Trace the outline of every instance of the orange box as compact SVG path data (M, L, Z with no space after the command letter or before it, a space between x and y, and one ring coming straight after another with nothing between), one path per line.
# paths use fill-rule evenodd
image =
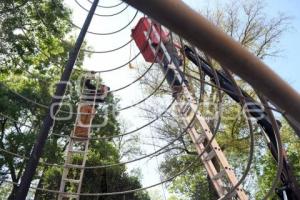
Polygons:
M89 127L95 115L95 109L93 108L94 107L89 105L85 105L80 107L80 118L75 128L75 132L74 133L76 137L88 137L89 129Z

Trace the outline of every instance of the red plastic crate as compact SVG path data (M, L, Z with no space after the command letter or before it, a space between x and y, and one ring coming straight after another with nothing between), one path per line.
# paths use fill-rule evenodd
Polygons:
M152 22L149 18L145 17L141 18L136 26L132 31L132 37L140 50L144 58L147 62L156 62L154 53L155 54L151 48L150 43L154 48L161 42L166 42L168 39L168 34L163 30L162 29L159 24ZM160 37L161 38L157 38L155 32L154 34L155 30L157 32ZM161 59L163 55L158 55L158 58ZM147 35L150 33L150 34L149 38ZM152 31L151 28L151 23L152 25Z

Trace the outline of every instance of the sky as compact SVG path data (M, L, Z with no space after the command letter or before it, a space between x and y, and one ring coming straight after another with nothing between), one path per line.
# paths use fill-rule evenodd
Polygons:
M300 11L299 13L300 4L300 0L266 0L267 3L266 12L268 16L274 16L280 12L284 13L292 18L291 21L292 28L288 30L283 36L279 45L281 52L280 57L267 59L264 62L300 93L300 80L298 77L300 74L300 62L299 58L300 38ZM116 52L92 54L89 58L85 59L84 68L91 70L108 70L119 66L135 56L138 51L134 44L128 45ZM97 51L101 51L110 50L119 47L131 40L131 30L135 25L142 14L138 14L138 16L127 28L122 31L112 35L97 35L87 34L86 39L88 46ZM106 33L115 31L127 25L130 20L135 14L135 10L130 8L120 15L109 17L94 16L89 31ZM109 85L114 90L130 83L135 80L137 76L136 71L131 69L126 65L118 70L100 73L106 85ZM159 157L150 161L143 161L127 166L130 170L141 166L143 177L142 182L144 186L154 184L160 181L158 170L157 171L158 164L163 158ZM142 90L138 82L125 89L114 93L115 96L121 99L120 106L125 107L135 103L147 96ZM142 113L138 107L134 107L121 112L120 118L126 125L126 130L129 131L144 125L147 121L141 117ZM81 26L87 13L78 6L74 0L65 0L66 5L70 7L73 11L73 21L76 25ZM208 1L201 0L185 0L185 2L193 8L198 10L204 7ZM152 141L151 136L153 133L149 128L139 131L137 134L146 141L155 142L157 141ZM126 5L111 9L97 9L96 13L101 14L110 14L122 10ZM140 56L131 63L136 69L142 65L147 65ZM119 3L119 0L100 0L101 5L114 5ZM141 145L144 151L149 153L156 150L153 146L145 146ZM84 7L88 9L90 5L87 0L76 0ZM216 0L210 0L209 2L213 5ZM79 34L77 30L74 35Z
M276 72L283 78L293 87L300 93L300 77L299 79L300 71L300 60L299 56L300 40L300 15L299 11L300 5L300 0L291 0L287 1L281 0L269 0L267 10L270 15L274 15L281 12L291 17L291 29L286 32L283 36L281 41L280 46L282 50L281 57L274 59L269 59L265 62Z
M300 77L299 79L300 71L300 61L299 57L300 39L300 14L299 10L300 6L300 0L266 0L266 5L265 10L268 17L276 16L281 13L282 13L291 18L290 20L291 26L282 36L280 43L278 45L281 51L279 57L266 59L264 62L295 89L300 93ZM210 5L215 4L216 0L204 1L206 0L187 0L186 2L193 8L198 9L207 4L208 1ZM227 0L222 2L229 2Z

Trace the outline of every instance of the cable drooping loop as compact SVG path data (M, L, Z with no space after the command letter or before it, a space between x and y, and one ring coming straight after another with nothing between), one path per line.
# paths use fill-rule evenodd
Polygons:
M134 104L120 109L115 112L119 112L136 106L143 102L144 102L157 92L158 90L163 83L166 78L166 74L162 82L155 88L153 92L148 95L147 97L142 100L141 100ZM46 109L49 108L45 105L43 105L39 103L32 101L24 96L14 92L14 93L27 101L42 107ZM128 87L134 83L135 83L143 77L144 77L149 70L145 70L147 71L145 73L130 84L127 85L127 86L117 89L118 90L124 89ZM151 35L153 25L151 23L151 26L149 30L147 36L148 34L147 42L150 38L150 33ZM159 51L158 47L156 50L155 57L155 59L158 55L158 49ZM149 68L150 70L154 64L153 62ZM70 112L62 111L61 112L65 113L70 114ZM79 113L74 113L72 112L71 114L77 115ZM143 49L146 48L146 42L143 48ZM135 58L131 59L134 60ZM158 42L161 43L161 41ZM127 66L127 63L126 64Z
M113 71L123 68L128 65L134 60L142 53L140 51L139 53L132 58L132 59L125 63L119 66L108 70L94 71L100 73L110 72ZM120 49L132 42L132 38L131 40L120 47L111 50L101 51L96 51L81 49L81 51L85 51L91 53L107 53L115 51ZM36 0L33 0L33 1L37 15L41 21L44 26L48 29L49 29L46 22L43 19L40 14L38 9L38 5L36 2ZM129 26L133 21L136 17L138 13L138 11L137 10L134 16L126 26L119 30L111 33L104 33L107 34L113 34L123 30ZM90 72L88 71L75 68L75 70L86 72ZM151 33L152 29L152 25L151 24L151 29L149 30ZM25 34L26 37L26 32L22 29L24 34ZM55 1L57 0L54 0L53 2L55 5ZM49 56L47 55L43 54L47 57ZM80 30L81 28L77 26ZM73 23L71 22L70 22L71 24ZM149 36L148 37L149 39Z
M106 17L112 17L120 14L124 12L129 7L128 3L121 11L111 14L99 14L95 13L95 16ZM89 10L87 9L78 2L78 0L74 0L77 5L85 11L88 12Z
M131 20L123 27L122 28L112 32L102 33L90 32L88 29L87 33L90 33L96 35L112 35L120 32L124 30L129 27L129 26L136 18L139 12L137 10ZM116 51L121 49L126 46L130 43L132 42L132 38L129 42L127 42L119 47L118 47L114 49L103 51L94 51L82 48L81 51L91 53L108 53ZM37 3L36 4L36 0L32 0L35 7L34 10L35 10L37 15L39 19L45 27L49 30L54 31L48 27L50 26L44 20L39 10L39 7ZM80 30L82 28L76 25L71 21L69 21L69 23ZM55 0L52 2L55 4L56 4Z
M158 119L159 117L156 118L156 119L151 122L151 123ZM172 102L169 107L172 106L173 102ZM160 88L161 84L160 85L156 88ZM165 113L168 109L163 112ZM126 134L121 135L124 136ZM147 126L149 125L148 123ZM121 136L116 136L119 137ZM157 57L157 54L156 55ZM153 63L152 64L153 66ZM164 77L164 79L165 79L165 78ZM163 84L163 81L162 82ZM150 96L151 96L151 95L150 94Z
M98 32L88 31L89 35L90 34L101 36L106 36L115 34L120 32L124 30L129 27L136 18L139 12L140 11L136 11L133 17L132 18L125 26L118 29L114 31L108 32L100 32L102 33ZM80 30L81 28L81 27L75 24L71 21L69 23L74 27ZM85 51L84 49L81 51Z
M262 106L263 104L272 118L272 125L274 129L278 148L278 168L277 173L270 191L265 198L269 196L276 186L276 182L279 178L281 172L283 163L282 162L283 156L280 150L282 146L278 128L276 126L276 122L270 110L278 111L269 105L262 97ZM235 186L233 186L227 196L234 192L245 179L250 170L251 165L254 152L254 145L253 126L251 121L249 112L246 109L246 118L250 132L250 151L246 169L239 181ZM195 117L195 115L190 123L180 135L165 146L150 154L125 162L108 164L100 166L86 166L85 169L92 169L105 168L123 165L161 154L162 150L166 149L181 137L186 134L186 132ZM221 109L222 96L221 91L228 93L233 91L228 91L220 86L220 82L217 75L216 70L212 67L215 83L205 81L205 77L201 76L201 71L199 67L197 74L201 77L199 78L195 77L185 72L184 75L188 76L193 80L199 81L202 86L206 84L217 89L219 99L218 102L218 110ZM128 191L123 191L108 193L96 193L92 194L84 193L78 195L85 196L106 196L131 193L144 190L168 182L181 175L191 167L195 163L193 163L186 168L181 172L170 178L163 180L159 183L151 186ZM129 135L143 129L162 118L174 104L175 100L174 98L167 108L154 119L141 127L123 134L112 136L89 138L92 140L108 140ZM120 111L135 107L144 102L156 94L162 86L166 78L166 74L164 78L158 85L147 97L129 106L117 110ZM114 49L102 51L96 51L85 49L81 50L84 52L91 53L110 53L119 50L132 43L133 39ZM142 75L132 82L115 90L111 91L111 93L119 91L124 89L139 81L147 75L154 64L153 62ZM98 33L90 31L88 33L101 36L110 35L120 32L130 26L130 25L136 18L138 14L137 10L134 16L125 27L123 27L119 30L108 33ZM228 71L226 72L228 76L234 84L238 96L242 105L245 104L245 98L235 80ZM214 128L212 139L207 144L203 152L207 150L213 139L216 137L217 131L221 123L221 115L218 111L218 119L215 127ZM122 68L128 65L132 61L134 61L141 53L140 51L136 56L128 62L112 69L97 71L99 73L111 72ZM11 91L21 98L37 106L44 108L48 108L48 106L39 103L20 95L19 93ZM36 13L45 27L49 30L50 28L41 16L39 12L39 5L33 0L36 9ZM96 15L106 17L118 15L124 12L128 8L128 4L122 10L116 13L107 15L96 14ZM25 159L27 158L16 153L7 151L4 149L0 149L0 151L4 152L10 155ZM124 2L122 1L115 5L109 6L97 5L101 8L115 8L121 6ZM63 167L63 165L40 162L41 165L57 167ZM52 193L57 193L57 191L37 188L34 189ZM52 134L54 136L68 138L68 135ZM76 0L75 1L83 10L89 11ZM201 92L199 92L198 105L198 111L201 100ZM61 110L62 113L70 113L74 115L78 115L78 113L69 112ZM70 21L70 24L79 29L81 28ZM75 69L81 72L88 72L88 70ZM184 56L184 69L186 66L186 57ZM154 56L158 56L158 48ZM149 33L147 41L151 38ZM92 0L87 0L90 4ZM181 44L183 44L183 40L181 38ZM173 40L171 32L171 40ZM200 158L203 154L201 152ZM197 62L201 62L199 59ZM24 126L29 127L26 124ZM0 114L4 116L1 112Z
M122 65L108 70L98 71L96 72L102 73L109 72L120 69L126 66L131 62L137 58L140 54L141 53L139 53L126 63ZM94 53L107 53L111 52L116 51L126 46L133 41L131 40L128 42L127 42L123 45L114 49L103 51L99 51L85 50L87 51L85 52ZM138 13L138 11L137 10L134 16L126 26L114 32L108 33L103 33L103 35L108 35L116 33L121 31L128 27L133 21L136 17ZM41 16L38 10L38 4L36 4L35 0L33 0L33 2L35 6L35 10L37 11L37 15L41 21L44 26L48 29L49 29L45 22ZM28 37L25 30L24 32L23 28L21 28L21 29L28 40ZM85 72L89 72L87 71L86 71L75 68L75 70L83 71ZM48 55L44 54L44 56L48 57ZM14 5L14 0L13 0L12 4ZM54 0L53 2L55 5L55 1L57 0ZM85 51L84 49L81 49L81 51ZM39 51L43 53L43 51L39 50ZM81 28L77 26L80 30Z
M85 196L110 196L114 195L123 194L133 193L151 188L162 184L170 181L187 171L194 163L194 162L191 164L186 168L182 171L176 175L172 177L160 182L160 183L146 187L143 188L126 191L119 192L103 193L84 193L78 194L76 195ZM196 116L196 112L194 115L183 132L184 134L187 131L193 122ZM43 189L39 188L31 187L34 189L48 192L53 193L60 193L59 191ZM198 110L200 105L200 104L198 102L197 107ZM65 194L77 194L75 193L62 193ZM17 184L12 182L6 181L7 182L13 184ZM181 133L179 137L183 137ZM204 153L203 151L202 155Z
M103 8L114 8L119 6L125 3L123 2L125 1L120 1L120 3L113 5L109 6L105 6L101 5L101 2L99 2L98 7ZM90 0L86 0L91 3L93 2Z

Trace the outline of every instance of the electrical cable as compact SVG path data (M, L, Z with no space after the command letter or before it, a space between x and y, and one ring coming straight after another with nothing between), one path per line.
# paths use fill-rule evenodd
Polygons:
M270 198L275 190L280 179L281 174L283 170L283 148L280 133L278 126L273 113L272 112L269 108L266 108L266 111L268 115L270 118L272 124L272 128L273 128L276 141L277 148L278 152L277 151L278 157L276 175L273 180L272 183L271 187L267 193L263 198L263 200L266 200ZM260 100L265 104L268 104L266 100L263 96L259 95L258 95Z
M265 200L271 195L275 188L277 182L280 178L283 166L282 143L280 137L278 128L275 119L271 110L281 113L282 112L270 106L266 100L262 97L260 97L262 103L265 107L267 112L270 117L275 134L275 138L278 146L278 164L279 168L277 170L276 176L273 181L271 189L264 198ZM250 170L254 152L254 139L253 126L251 121L249 111L245 110L246 119L250 132L250 150L247 165L242 176L236 185L232 187L230 191L223 197L225 199L231 195L242 183L244 181ZM175 176L174 176L154 185L142 188L131 190L118 192L104 193L93 193L95 194L84 193L80 194L70 193L83 196L106 196L131 193L151 188L165 183L172 180L186 171L194 164L194 162ZM209 85L217 89L219 100L217 109L220 110L222 100L221 95L221 91L226 89L221 88L215 69L213 67L214 76L216 83L214 84L206 82L201 75L201 71L198 67L200 79L189 75L190 78L201 81L200 83ZM175 102L174 98L170 105L157 117L151 122L133 131L130 131L124 134L108 137L94 138L90 138L91 140L106 139L110 139L125 136L140 130L145 127L149 126L163 116ZM130 163L155 155L162 150L165 149L179 139L179 137L171 143L155 152L128 162L118 163L101 166L97 166L85 167L85 169L93 169L116 166ZM135 107L150 98L160 89L166 78L166 74L163 80L155 89L152 93L142 100L134 104L118 110L119 111L125 110L129 108ZM235 80L229 72L224 69L226 73L231 80L239 94L238 96L243 105L246 103L245 98L242 93ZM25 100L43 108L48 108L48 106L39 103L31 100L18 93L13 91L4 84L0 83L3 86L13 93ZM111 91L113 92L120 91L141 80L150 70L154 64L153 62L143 74L131 83L118 89ZM219 112L216 126L213 131L213 136L206 146L204 152L205 152L215 137L221 122L221 116ZM136 59L141 53L140 51L137 56L123 66L112 69L100 71L96 71L99 73L110 72L121 68L127 65L132 61ZM101 51L103 52L98 51L82 50L91 53L110 53L116 50ZM110 15L102 15L105 17L114 16L123 13L128 8L128 4L121 12ZM32 189L55 193L60 193L59 191L36 188ZM107 8L112 8L122 5L123 1L119 4L105 7L105 6L98 5L98 7ZM0 151L19 157L20 155L0 149ZM196 113L186 129L182 134L186 134L187 131L196 115ZM130 41L115 50L121 49L133 41L132 38ZM138 13L138 10L134 17L128 25L123 30L129 26L135 19ZM76 0L75 1L82 9L87 10ZM199 97L197 106L199 108L201 96ZM51 134L55 136L64 136L60 134ZM84 70L74 69L83 72L89 72ZM97 35L111 35L109 34L102 34L97 33ZM43 22L43 19L40 19L44 25L48 28ZM50 166L54 166L56 164L49 164ZM37 13L39 12L37 6L36 8ZM184 57L184 67L185 65L185 55ZM14 12L17 10L14 6ZM185 72L184 75L189 76ZM76 115L79 113L71 113ZM156 52L155 56L159 55ZM198 60L199 64L202 61ZM17 183L10 182L10 183L17 184ZM200 157L204 153L201 153ZM91 3L90 0L87 1ZM4 116L1 112L0 114ZM172 32L171 37L172 39Z
M139 80L144 76L146 75L146 74L150 69L148 70L140 77L135 80L131 83L126 85L127 86L122 86L122 87L115 90L113 91L118 91L126 88L137 82ZM149 34L147 35L149 35L147 40L149 39L151 31L152 31L152 26L151 24L151 29L149 30ZM122 110L124 110L133 106L126 106L128 107ZM153 62L149 68L151 68L152 67L154 63ZM48 107L44 105L44 106L41 107L47 108L48 108ZM131 59L131 61L135 59L137 57L133 57L135 58ZM150 97L148 96L145 100L144 98L144 101ZM28 98L24 98L22 99L28 100ZM124 64L126 65L122 65L125 66L129 63ZM40 104L36 104L40 106L42 105ZM78 113L74 113L72 114L76 114ZM139 101L142 102L143 100ZM35 105L35 102L31 102L34 103ZM155 57L157 56L156 54ZM113 70L108 70L111 71ZM154 91L153 94L155 93ZM137 105L136 103L135 105ZM25 32L24 33L25 35ZM146 48L146 45L145 46Z
M119 6L123 4L124 2L125 1L120 1L120 3L110 6L104 6L99 4L102 2L99 2L98 7L103 8L114 8ZM90 0L86 0L91 3L93 2Z
M120 194L132 193L135 192L140 191L154 187L162 184L163 183L168 182L172 180L178 176L182 174L190 168L194 163L193 163L190 165L182 171L175 176L172 177L157 184L151 186L145 187L139 189L124 191L120 192L106 193L93 193L95 194L85 193L78 194L74 193L62 193L65 194L74 194L82 196L108 196ZM185 133L189 128L193 122L196 116L196 112L194 115L183 132ZM50 192L55 193L61 193L61 192L53 190L49 190L38 188L34 188L33 186L33 189ZM198 109L200 105L198 101L197 108ZM15 183L11 182L9 182L13 184ZM203 151L202 154L204 153ZM5 181L8 182L10 181Z
M136 11L134 15L130 21L129 19L129 21L126 25L121 28L120 28L117 30L109 32L100 32L102 33L98 32L88 31L87 33L94 35L103 36L112 35L120 32L124 30L132 24L132 23L136 18L139 12L140 11ZM82 28L71 21L68 22L73 26L78 29L80 29Z
M246 119L250 133L249 132L250 138L250 150L247 164L242 176L239 180L237 184L233 186L230 190L223 198L224 199L230 198L230 195L234 194L235 192L244 181L248 175L251 169L251 165L253 160L254 154L254 148L255 150L254 141L254 135L252 121L250 120L251 118L251 116L248 109L245 109ZM235 88L240 95L241 97L242 95L241 89L238 86L235 80L227 69L223 68L228 77L232 82L233 83ZM240 100L242 103L242 105L245 105L246 103L244 99L240 98Z
M95 13L95 16L104 17L112 17L120 14L124 12L129 7L128 3L125 7L126 8L124 8L118 12L113 14L99 14ZM77 5L82 9L87 12L90 10L87 9L78 2L78 0L74 0Z
M107 164L105 165L91 166L87 166L80 168L82 169L86 169L88 170L106 168L110 167L114 167L118 166L132 163L148 158L153 156L157 156L166 153L161 151L166 149L177 141L187 133L184 131L182 131L177 138L174 139L170 142L164 146L157 150L151 153L135 159L118 163ZM26 156L22 155L9 151L6 150L2 148L0 148L0 152L1 151L12 156L24 159L24 160L28 160L29 158ZM64 164L57 164L40 161L39 164L47 166L50 166L59 168L63 168L65 167ZM1 114L0 114L0 115L4 116ZM187 127L186 130L188 129Z

